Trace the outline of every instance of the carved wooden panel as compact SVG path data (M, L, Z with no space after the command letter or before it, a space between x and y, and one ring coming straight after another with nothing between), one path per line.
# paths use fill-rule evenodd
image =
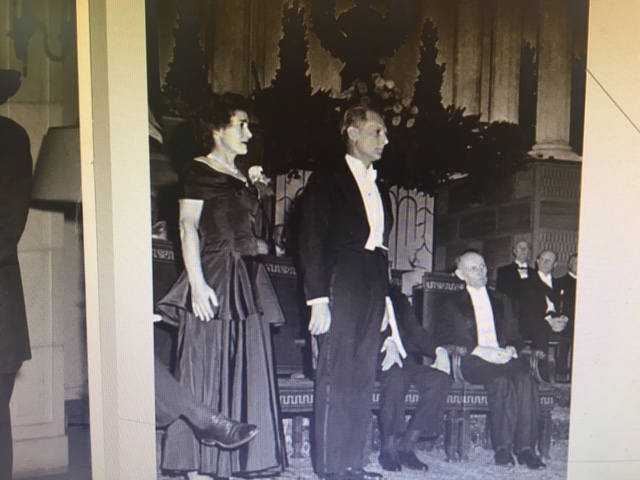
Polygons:
M546 201L540 201L540 220L539 226L544 229L567 230L577 231L579 224L579 206L578 202Z
M498 221L497 232L502 233L511 233L517 231L528 231L531 227L531 205L529 201L528 201L502 206L498 208Z
M578 241L578 231L541 231L537 237L537 247L536 252L548 249L554 251L558 256L559 262L565 262L571 254L577 251Z
M541 197L547 197L567 199L580 199L581 169L579 164L573 166L544 164L539 166L539 172L538 176L539 180L538 192Z
M497 224L495 208L478 210L472 209L460 216L460 239L467 239L492 235L495 233Z
M517 172L514 178L514 184L513 195L514 199L530 197L533 195L533 176L531 170L527 170L523 171Z

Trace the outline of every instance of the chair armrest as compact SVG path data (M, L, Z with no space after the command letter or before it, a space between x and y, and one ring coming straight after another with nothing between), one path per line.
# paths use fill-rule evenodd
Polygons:
M453 377L455 382L465 382L462 372L461 367L461 358L469 353L465 347L456 345L445 345L443 346L447 351L451 360L451 366Z
M536 380L539 384L550 385L554 382L552 378L550 382L545 381L542 377L540 373L540 361L547 359L547 355L544 351L538 350L533 350L529 348L524 348L520 353L521 356L528 359L532 375L533 375Z

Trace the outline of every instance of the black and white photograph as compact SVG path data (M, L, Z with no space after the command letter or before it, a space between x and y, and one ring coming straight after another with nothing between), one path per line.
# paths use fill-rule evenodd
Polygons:
M257 478L350 480L395 479L515 479L634 478L640 456L634 437L636 383L633 360L637 350L635 217L640 99L632 86L640 68L633 52L639 35L627 22L639 8L628 1L615 10L596 0L145 0L0 0L3 40L0 63L0 479L67 480L134 478L190 480Z

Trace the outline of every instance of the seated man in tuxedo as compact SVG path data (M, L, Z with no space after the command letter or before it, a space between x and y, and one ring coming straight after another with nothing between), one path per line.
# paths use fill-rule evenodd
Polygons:
M578 260L577 253L573 253L568 260L568 271L565 275L554 280L554 288L557 293L557 297L559 300L558 313L566 316L568 320L566 327L558 336L565 341L560 341L557 368L557 373L563 375L570 373L569 362L571 347L573 343L573 339L575 323L575 312Z
M517 302L520 287L524 281L534 275L535 271L528 263L531 257L531 247L529 243L525 241L520 241L513 247L512 252L514 259L513 263L499 267L497 271L496 288L511 298L514 303Z
M525 281L520 289L518 304L519 318L519 330L524 339L532 341L532 348L546 352L553 332L560 333L565 329L569 318L562 313L562 301L559 290L555 288L552 273L557 264L557 255L552 250L544 250L538 256L536 261L537 267L537 272Z
M531 376L528 361L518 356L519 337L509 298L505 295L487 289L487 268L483 257L479 253L470 252L462 255L459 262L457 275L464 280L467 288L447 296L443 304L443 324L438 341L442 345L451 344L465 347L469 353L461 359L461 368L464 378L471 383L483 385L487 391L490 413L489 419L495 464L500 465L516 464L511 452L517 456L518 462L533 470L546 466L534 452L538 435L539 409L537 385Z
M447 395L453 381L450 375L450 362L448 354L444 348L437 346L428 331L421 326L407 297L400 292L392 292L391 297L401 338L408 354L402 365L394 364L387 369L388 365L383 362L383 370L381 374L380 414L379 418L382 441L382 445L379 462L383 469L389 471L399 471L404 467L413 470L428 470L428 466L417 458L413 449L421 436L434 438L438 435L446 405ZM405 397L412 383L419 390L419 400L416 411L408 425L405 418ZM430 365L423 364L423 356L435 361Z

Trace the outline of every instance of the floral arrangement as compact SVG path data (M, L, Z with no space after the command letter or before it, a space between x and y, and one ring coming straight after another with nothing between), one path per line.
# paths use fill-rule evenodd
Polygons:
M252 165L248 170L248 178L250 182L256 189L260 198L263 198L274 195L274 191L270 185L271 179L266 176L263 169L262 165Z
M372 73L370 82L359 80L354 81L352 87L343 93L343 97L354 103L361 103L365 105L370 106L382 114L387 125L390 130L401 129L405 128L409 129L414 126L418 112L418 108L411 104L411 99L402 97L402 92L393 79L385 79L380 73Z

